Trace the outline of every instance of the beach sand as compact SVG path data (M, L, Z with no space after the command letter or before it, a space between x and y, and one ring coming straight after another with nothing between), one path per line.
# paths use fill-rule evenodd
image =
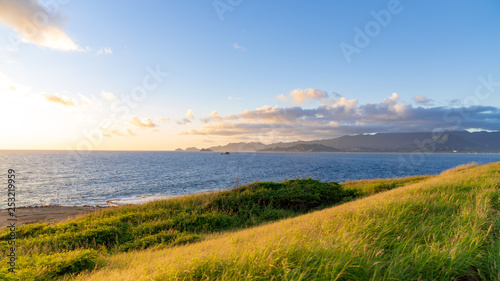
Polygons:
M45 206L41 207L24 207L16 208L15 212L17 220L16 222L16 226L20 226L26 224L38 222L54 223L82 214L84 214L100 210L104 208L110 208L108 207L77 206L70 207L62 206ZM8 213L9 212L5 209L0 210L0 227L3 228L9 225L11 221L6 220L11 218Z

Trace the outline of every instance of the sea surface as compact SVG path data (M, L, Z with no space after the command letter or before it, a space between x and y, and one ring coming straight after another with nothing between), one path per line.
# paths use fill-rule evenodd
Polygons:
M41 151L0 151L0 174L4 192L0 193L2 210L7 207L7 174L9 169L13 169L16 175L15 192L16 207L50 205L79 206L83 205L104 206L108 200L114 203L135 203L148 200L209 191L226 189L255 181L281 181L285 179L306 178L340 182L350 180L397 177L415 175L438 174L444 170L463 164L474 162L481 164L500 161L500 154L449 154L401 153L233 153L226 155L214 152L88 152L80 154L67 152Z

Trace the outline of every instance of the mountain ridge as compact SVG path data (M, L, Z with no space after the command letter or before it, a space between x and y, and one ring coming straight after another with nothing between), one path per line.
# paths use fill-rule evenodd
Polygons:
M335 138L307 141L296 141L287 143L281 142L266 144L259 142L244 142L232 143L204 148L216 152L223 152L227 151L234 152L424 152L428 153L439 152L476 153L500 153L500 132L489 132L447 131L445 132L424 132L402 133L383 133L371 134L347 135Z

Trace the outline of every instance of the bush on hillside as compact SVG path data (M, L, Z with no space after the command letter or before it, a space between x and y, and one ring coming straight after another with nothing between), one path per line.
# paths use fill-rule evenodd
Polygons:
M258 182L243 186L235 189L231 192L224 192L217 195L212 201L211 207L220 210L227 212L234 212L249 211L260 208L269 207L276 209L284 209L303 213L318 207L338 203L356 196L355 190L345 190L337 183L323 183L322 181L310 179L303 179L287 180L278 183L272 182Z

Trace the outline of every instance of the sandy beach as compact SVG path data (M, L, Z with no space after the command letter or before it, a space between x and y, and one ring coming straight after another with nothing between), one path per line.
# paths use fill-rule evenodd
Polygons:
M41 207L24 207L16 208L16 217L17 219L16 226L20 226L26 224L38 222L54 223L82 214L84 214L100 210L104 208L110 208L108 207L78 206L66 207L68 206L43 206ZM0 227L4 228L10 224L7 219L11 218L8 213L6 209L2 209L0 213Z

